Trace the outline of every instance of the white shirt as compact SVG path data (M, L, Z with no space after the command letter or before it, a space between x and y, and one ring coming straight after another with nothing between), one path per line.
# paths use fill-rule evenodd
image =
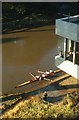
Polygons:
M38 74L36 77L37 78L39 78Z
M50 74L52 71L53 70L49 70Z
M42 77L45 77L45 74L42 74Z
M46 71L46 74L49 74L51 72Z

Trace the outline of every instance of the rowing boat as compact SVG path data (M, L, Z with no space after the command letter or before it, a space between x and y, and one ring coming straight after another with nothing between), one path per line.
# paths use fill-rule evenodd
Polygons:
M47 74L47 72L43 72L38 70L37 72L39 73L43 73L42 74L38 76L34 76L31 72L30 74L33 78L33 79L25 82L21 84L16 86L15 88L18 88L26 85L43 79L45 80L45 79L49 80L46 78L52 75L56 75L54 74L61 72L61 70L52 71Z

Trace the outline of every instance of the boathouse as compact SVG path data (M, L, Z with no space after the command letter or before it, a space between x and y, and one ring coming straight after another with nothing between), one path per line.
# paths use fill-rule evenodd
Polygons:
M56 19L56 21L55 34L58 35L58 55L55 56L55 65L62 70L74 77L79 80L79 15L75 15L75 16L66 17L58 19Z

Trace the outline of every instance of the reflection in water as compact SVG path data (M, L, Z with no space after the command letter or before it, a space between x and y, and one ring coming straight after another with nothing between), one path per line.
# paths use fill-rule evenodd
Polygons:
M36 72L35 70L39 69L43 71L45 71L51 69L55 69L54 61L54 57L57 52L57 39L55 35L54 36L54 31L50 30L47 31L47 29L50 29L54 27L52 26L47 26L45 27L40 27L41 30L44 29L46 29L46 31L41 31L36 32L39 28L37 29L33 32L21 32L10 34L3 35L3 40L5 40L5 42L3 42L3 49L2 47L3 53L3 93L22 92L24 90L31 89L29 88L36 87L31 85L23 87L19 89L16 89L14 88L16 85L26 81L33 78L27 73L31 72L35 74L36 74ZM8 39L8 43L7 41ZM11 41L13 42L10 42Z

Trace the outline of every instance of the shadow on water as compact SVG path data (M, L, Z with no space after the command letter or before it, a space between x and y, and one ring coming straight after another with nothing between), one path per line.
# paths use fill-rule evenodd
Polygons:
M38 32L51 31L55 31L55 29L49 29L45 30L47 29L40 30L42 29L37 30L33 30L34 28L27 28L29 29L26 28L24 29L23 29L15 31L9 32L10 33L24 32ZM37 28L35 28L35 29L36 29Z
M7 99L10 100L14 99L18 97L22 97L24 99L28 98L30 96L37 95L39 92L40 90L40 94L41 93L45 91L53 91L51 92L58 90L64 90L74 88L78 88L79 86L79 84L67 85L63 86L59 85L59 83L65 80L70 77L70 75L66 77L57 81L46 86L32 91L27 93L25 92L17 95L13 95L2 98L2 101L6 101ZM56 102L62 99L66 94L63 95L57 96L58 97L54 97L53 96L53 101L51 101L52 99L52 97L49 96L47 99L47 101L51 102L50 101L52 102ZM41 83L40 82L40 84L41 84ZM0 99L0 101L1 101L1 100Z
M0 45L2 43L2 39L0 39Z
M2 33L5 34L15 33L20 32L29 31L27 30L35 29L39 27L42 27L50 25L54 25L53 22L47 23L44 22L40 23L36 23L28 25L22 26L24 25L20 25L20 26L19 28L17 24L15 27L10 27L11 26L10 24L8 29L7 28L5 32L5 29L3 29ZM38 30L39 31L49 31L47 30ZM3 24L4 28L6 28L5 26L7 25L4 26ZM51 29L50 31L53 30L55 29ZM37 31L37 30L36 30L36 31Z

